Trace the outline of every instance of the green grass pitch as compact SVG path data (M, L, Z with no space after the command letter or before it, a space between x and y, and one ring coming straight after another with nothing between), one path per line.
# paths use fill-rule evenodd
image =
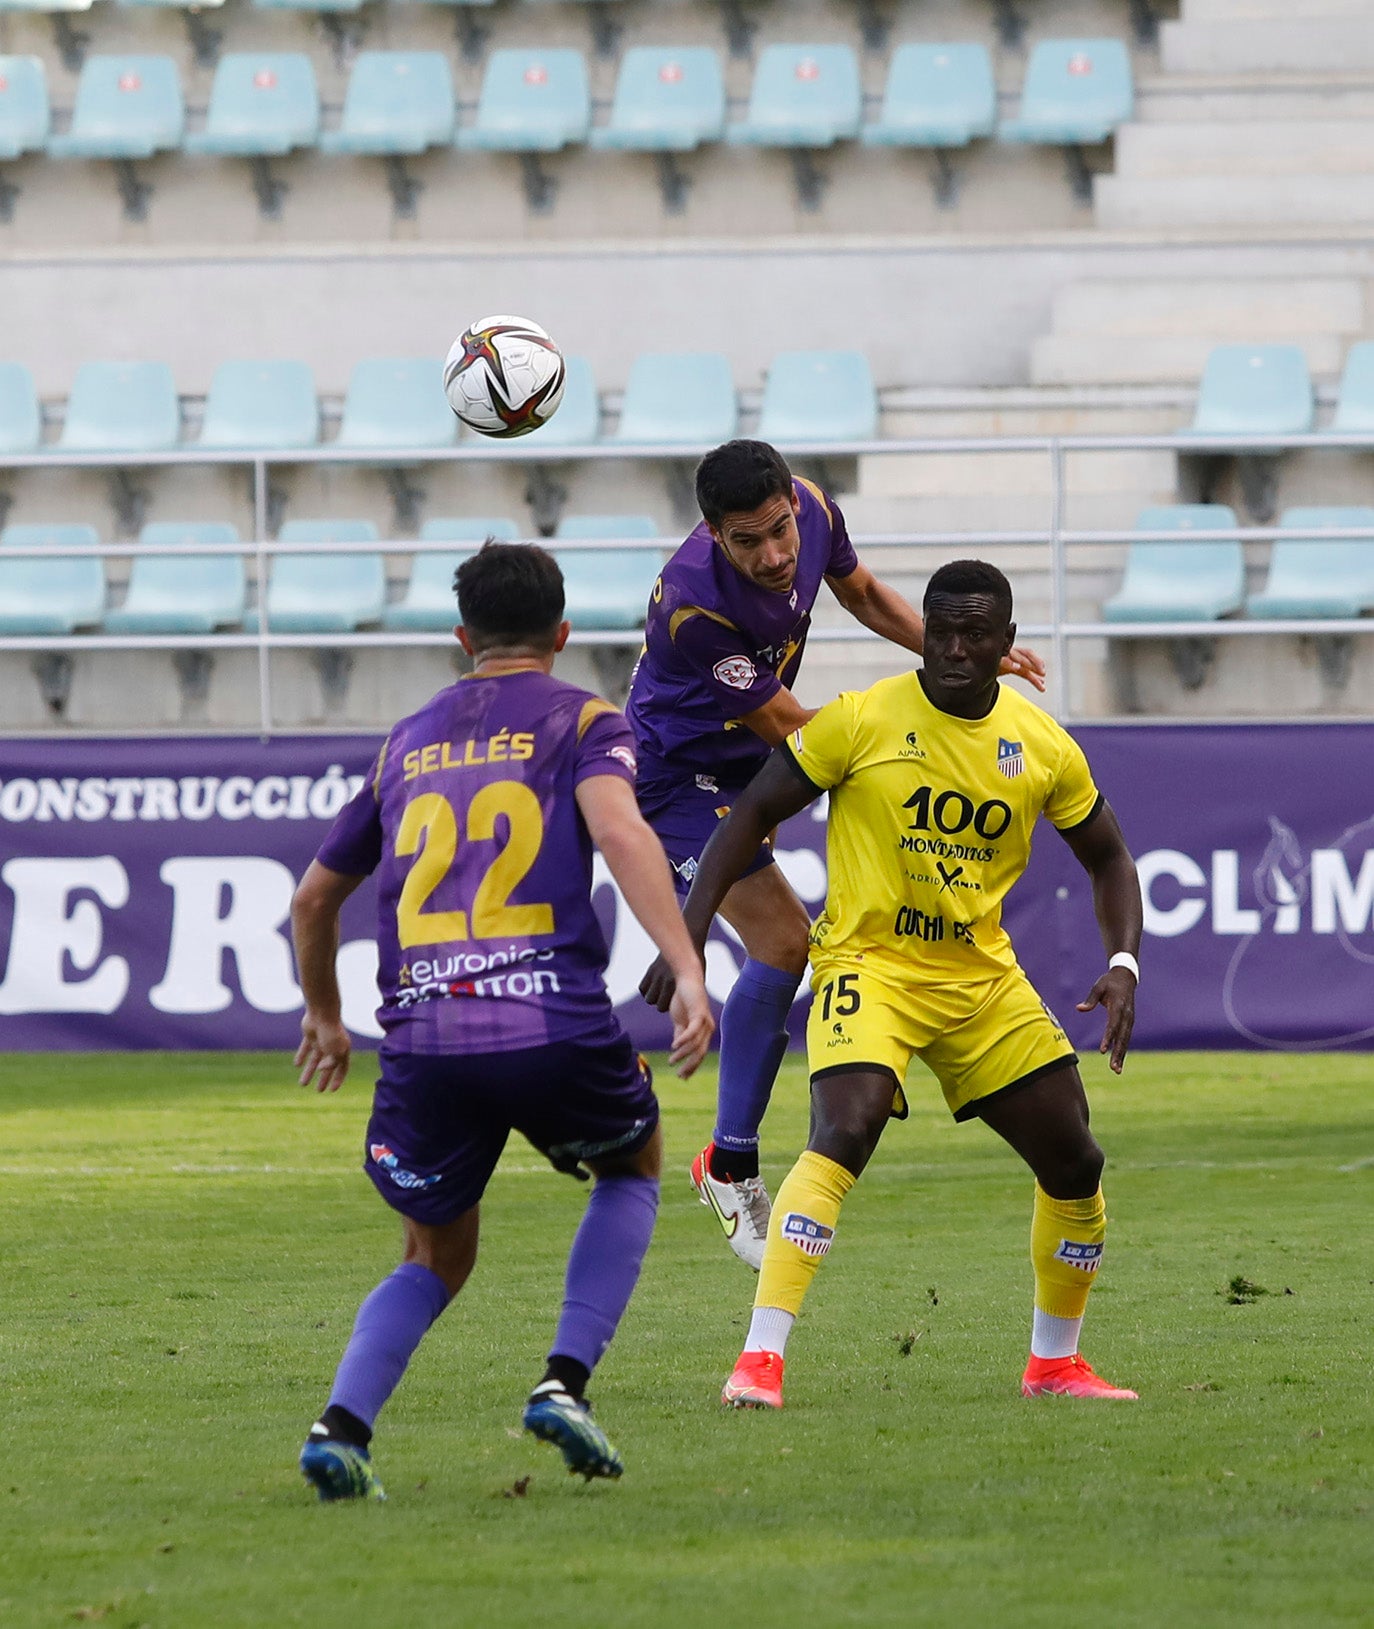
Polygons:
M375 1458L391 1498L385 1506L319 1507L294 1466L362 1296L394 1263L398 1228L358 1170L372 1059L363 1056L340 1098L297 1089L287 1059L259 1055L0 1057L4 1446L0 1478L0 1624L179 1629L248 1625L710 1625L1148 1626L1369 1624L1374 1616L1374 1401L1372 1395L1374 1084L1366 1057L1135 1056L1120 1082L1087 1063L1113 1225L1083 1344L1099 1371L1142 1392L1137 1405L1018 1397L1029 1317L1029 1179L983 1127L953 1128L931 1092L915 1091L911 1121L894 1126L850 1201L789 1352L788 1406L781 1415L723 1412L716 1401L746 1325L754 1280L728 1253L688 1186L684 1167L709 1130L713 1075L682 1083L660 1070L670 1160L659 1231L621 1335L592 1383L598 1412L628 1465L622 1483L585 1485L518 1430L520 1403L539 1371L584 1190L513 1144L487 1198L482 1255L470 1287L434 1329L380 1423ZM774 1097L764 1167L775 1185L805 1137L805 1075L794 1057Z

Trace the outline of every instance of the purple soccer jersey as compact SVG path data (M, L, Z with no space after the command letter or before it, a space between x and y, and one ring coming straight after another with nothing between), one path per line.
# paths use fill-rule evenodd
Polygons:
M634 674L627 712L641 757L641 792L663 781L690 781L699 773L738 788L748 781L772 749L738 720L794 681L802 656L814 604L824 577L846 578L859 564L838 508L818 487L799 479L793 483L800 503L797 521L801 545L793 588L786 594L766 589L744 577L714 540L704 522L693 531L665 566L648 609L644 650Z
M597 1043L620 1036L602 978L609 951L591 904L592 844L573 794L583 779L610 773L635 784L635 756L628 722L609 703L538 671L460 680L392 729L366 784L339 816L317 855L322 865L348 876L378 872L380 1020L389 1050L431 1055L503 1052L567 1040Z

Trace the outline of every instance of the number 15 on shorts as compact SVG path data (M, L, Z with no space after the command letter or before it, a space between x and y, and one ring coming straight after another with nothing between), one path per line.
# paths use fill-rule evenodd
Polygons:
M833 1016L841 1018L851 1016L859 1010L861 1003L861 996L857 987L858 975L847 973L822 986L820 994L822 1001L821 1018L828 1021Z

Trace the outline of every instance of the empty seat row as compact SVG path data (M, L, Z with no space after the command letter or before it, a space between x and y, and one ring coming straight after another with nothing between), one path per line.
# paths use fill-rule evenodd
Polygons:
M1282 435L1309 432L1314 428L1315 404L1311 377L1302 348L1291 344L1230 344L1213 347L1205 364L1191 430L1201 434L1224 435L1233 433ZM1328 429L1333 432L1358 433L1374 431L1374 342L1360 342L1348 351L1341 379L1336 413Z
M89 362L77 370L57 443L43 446L41 410L31 374L22 364L0 362L0 454L154 453L189 446L219 451L277 452L311 448L320 442L320 410L312 371L301 361L233 361L220 364L209 387L199 441L182 443L176 382L169 366L155 362ZM736 434L739 408L729 362L722 353L645 353L631 367L615 438L618 443L675 445L703 450ZM867 359L858 351L791 351L774 356L765 383L759 434L778 443L868 440L877 433L878 400ZM458 425L442 389L442 367L437 359L375 358L354 365L334 446L355 447L360 453L449 448L457 439ZM565 394L556 416L536 433L532 444L553 449L591 445L599 439L601 410L591 365L584 358L568 357ZM503 442L489 442L498 456Z
M64 635L96 627L112 633L200 635L240 627L256 632L260 614L249 606L245 556L235 553L199 553L206 548L228 550L241 542L234 527L218 523L158 523L142 528L139 546L164 552L134 556L123 603L110 608L103 561L96 555L63 555L62 549L99 547L96 530L86 525L13 525L0 532L0 635ZM486 537L517 538L516 522L502 516L430 520L421 531L420 542L471 545L457 550L415 554L403 597L389 604L384 557L373 547L333 553L339 544L378 545L378 530L365 520L300 520L283 526L278 541L304 551L273 555L263 601L268 629L281 633L340 633L375 625L399 631L443 631L456 622L452 574ZM569 619L581 631L621 631L639 628L662 561L658 550L560 550ZM643 515L580 515L563 520L557 538L603 541L657 536L655 522ZM5 559L6 550L41 550Z
M1374 507L1306 507L1289 508L1280 518L1281 528L1302 531L1368 529L1365 539L1294 538L1273 543L1265 588L1247 597L1242 544L1234 539L1208 542L1141 542L1130 545L1122 587L1103 607L1104 619L1111 622L1208 622L1244 611L1251 617L1272 619L1353 618L1374 611ZM1208 504L1151 507L1142 511L1136 523L1139 531L1201 534L1238 528L1237 518L1229 506Z
M1100 142L1132 113L1131 61L1122 42L1106 38L1040 41L1032 53L1017 117L998 123L996 89L987 50L976 44L905 44L894 51L878 116L867 124L857 56L847 45L774 44L761 51L745 119L729 123L720 58L710 47L633 47L623 57L608 123L594 130L586 61L576 49L501 49L490 54L473 123L459 130L450 62L438 52L366 51L355 59L338 128L322 132L320 100L312 63L303 53L246 52L226 55L216 69L204 130L189 134L177 66L169 56L91 55L82 68L69 130L54 135L44 66L37 57L0 57L0 158L45 150L54 157L137 159L164 150L265 157L312 146L327 152L409 154L452 144L467 150L548 152L576 143L627 150L686 151L710 142L816 148L855 138L873 146L957 147L995 132L1008 141L1058 144Z

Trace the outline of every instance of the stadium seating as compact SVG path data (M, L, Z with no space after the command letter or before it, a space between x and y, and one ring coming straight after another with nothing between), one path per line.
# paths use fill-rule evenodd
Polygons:
M1294 345L1220 345L1211 350L1205 365L1191 431L1208 434L1282 434L1307 432L1312 427L1314 407L1312 385L1302 348Z
M1347 355L1339 389L1337 409L1329 429L1338 432L1366 432L1374 429L1374 342L1363 342L1352 346Z
M120 363L92 361L80 366L67 401L65 418L55 453L86 452L156 452L173 449L179 440L180 412L175 382L169 366L155 362Z
M138 542L145 547L185 547L187 554L135 556L123 605L105 614L104 629L110 633L200 634L241 623L246 605L246 574L243 556L194 554L194 548L237 544L240 538L234 526L221 523L156 523L143 527Z
M294 149L314 146L319 138L320 102L313 64L303 53L244 52L224 56L219 63L214 76L205 128L186 137L183 146L188 153L252 157L280 156Z
M598 148L643 151L687 151L722 137L725 120L725 89L718 53L707 47L642 46L629 49L621 60L608 125L591 131L590 144Z
M87 58L79 78L70 131L50 138L47 151L54 157L127 159L146 158L158 151L176 149L183 143L185 115L177 66L171 57L156 55L93 55Z
M1244 564L1241 544L1232 540L1207 543L1142 542L1130 544L1124 580L1118 593L1103 606L1103 619L1114 622L1188 621L1207 622L1237 612L1244 602ZM1234 511L1223 505L1150 506L1139 513L1136 529L1149 532L1172 531L1200 533L1237 527Z
M319 144L325 152L386 155L417 154L431 147L447 145L453 140L455 117L454 87L448 61L441 53L426 51L367 51L359 54L348 83L340 128L324 133Z
M625 443L678 444L705 449L736 435L738 410L729 360L722 352L687 352L679 353L643 353L631 365L615 440Z
M578 631L620 631L643 627L650 593L663 563L659 551L572 551L559 551L556 557L565 577L566 615ZM650 516L590 514L565 517L554 534L557 539L609 540L615 538L645 538L658 536L658 528Z
M0 56L0 159L15 159L27 152L44 150L49 138L51 119L46 73L42 59L32 56ZM8 218L0 202L0 219Z
M256 9L300 11L323 13L343 13L356 12L362 9L365 0L252 0Z
M104 608L105 581L102 563L96 556L77 557L46 553L66 547L95 547L100 541L95 529L88 525L13 525L0 532L0 635L61 635L99 624ZM5 547L42 548L45 555L4 559Z
M459 133L458 145L467 150L549 152L586 139L590 123L590 96L585 60L577 50L559 48L541 51L536 49L503 49L492 52L484 74L474 126Z
M458 619L452 579L457 569L486 539L513 540L520 535L515 521L504 517L473 517L465 518L436 518L425 523L420 533L420 541L466 543L475 546L448 553L416 554L403 600L386 606L382 624L389 629L420 631L450 631Z
M878 399L867 358L862 352L849 350L779 352L772 360L765 384L758 428L759 438L775 443L863 441L875 437L878 425Z
M727 139L734 144L786 147L821 148L858 135L861 122L862 96L857 60L852 49L844 45L808 45L774 44L764 47L755 72L746 119L728 126Z
M1123 41L1106 38L1043 39L1032 49L1017 117L1002 122L997 135L1006 142L1054 145L1098 143L1107 139L1119 125L1130 119L1135 102L1130 58Z
M349 380L337 445L366 450L423 449L449 446L457 439L458 425L442 388L442 364L436 359L373 358L357 362Z
M314 446L319 440L319 409L313 376L307 364L296 361L239 361L224 362L216 370L207 396L199 445L206 447L275 450Z
M985 47L977 42L946 44L905 43L897 48L890 61L883 99L877 120L862 127L861 140L868 146L962 147L978 137L991 135L996 125L996 89L990 57Z
M386 599L385 567L381 553L319 553L276 555L271 563L265 601L267 625L271 631L309 633L346 632L381 621ZM375 525L363 520L303 520L286 523L277 539L281 544L374 543L379 539ZM244 625L255 632L260 624L257 612L248 612Z
M1299 507L1286 510L1279 520L1284 529L1369 528L1371 537L1361 540L1325 540L1317 538L1276 541L1273 545L1265 588L1245 602L1248 615L1264 618L1355 618L1374 610L1374 507Z
M0 362L0 453L22 454L37 450L40 445L42 430L41 412L33 380L28 368L16 363Z
M536 431L528 444L542 450L586 445L600 439L600 408L595 380L590 361L580 356L566 356L565 361L565 383L563 399L554 417Z

